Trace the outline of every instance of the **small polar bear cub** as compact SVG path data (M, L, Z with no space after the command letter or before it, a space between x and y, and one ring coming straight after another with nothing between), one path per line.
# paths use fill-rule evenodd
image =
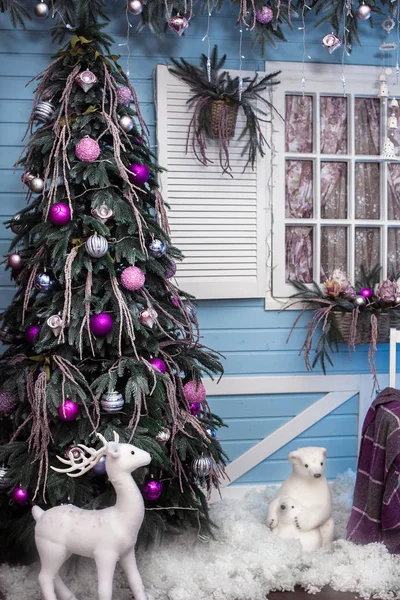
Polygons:
M332 516L332 502L331 493L324 472L327 449L319 447L304 447L289 453L288 459L293 465L292 472L279 489L277 494L268 507L267 518L267 524L274 533L286 538L295 537L299 539L305 550L311 551L308 546L315 546L312 550L330 545L334 537L334 522ZM302 537L288 535L291 530L294 534L295 528L299 532L306 533L313 532L313 544L303 543ZM317 545L317 535L321 542Z
M301 509L301 506L296 504L296 502L293 498L287 497L283 497L280 502L278 509L278 526L273 529L273 533L284 539L297 539L301 542L302 547L305 552L311 552L319 549L322 545L322 539L319 527L309 531L303 531L296 526L296 519Z

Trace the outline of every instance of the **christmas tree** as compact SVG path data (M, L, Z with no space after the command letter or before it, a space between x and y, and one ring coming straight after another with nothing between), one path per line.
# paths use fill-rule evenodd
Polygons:
M223 474L224 455L215 435L222 421L209 410L201 377L219 375L222 370L217 355L200 344L194 300L173 284L177 261L182 259L180 251L171 245L166 211L157 183L158 165L149 147L148 130L142 118L134 88L110 51L112 40L104 31L104 24L96 21L103 8L102 0L76 1L74 29L56 28L54 37L70 36L51 64L39 76L29 125L30 136L18 164L23 167L22 183L27 187L28 206L8 223L15 235L7 261L18 290L2 318L0 337L7 346L0 360L0 558L8 559L30 549L33 538L32 502L45 508L68 502L87 508L99 508L113 504L114 494L102 464L76 480L52 471L51 466L60 466L57 456L81 461L83 451L78 445L97 446L96 431L110 441L115 430L122 440L150 452L152 464L137 476L147 507L141 538L158 538L163 532L176 531L192 524L206 532L210 529L206 496Z

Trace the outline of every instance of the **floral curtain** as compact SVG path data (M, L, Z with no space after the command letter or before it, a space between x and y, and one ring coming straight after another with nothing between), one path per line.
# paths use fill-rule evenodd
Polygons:
M348 219L348 164L344 161L327 160L321 162L320 179L320 209L321 219ZM347 97L320 96L320 128L321 154L340 155L348 152L348 116ZM307 219L313 216L314 193L313 186L313 162L309 160L288 160L286 164L286 201L285 208L286 218ZM286 152L308 153L312 151L313 114L312 97L286 96ZM312 226L294 225L286 227L286 278L309 282L313 280L313 230ZM368 162L357 162L355 177L355 219L380 219L380 168L378 163ZM378 98L355 98L355 150L358 155L379 155L380 104ZM348 264L347 255L348 228L342 225L334 226L321 226L321 257L320 280L324 281L337 266L347 271ZM355 258L357 274L361 264L372 266L380 261L379 250L380 229L371 227L357 227L356 231ZM400 168L392 173L392 191L397 185L400 192ZM392 209L400 212L400 199L393 191Z

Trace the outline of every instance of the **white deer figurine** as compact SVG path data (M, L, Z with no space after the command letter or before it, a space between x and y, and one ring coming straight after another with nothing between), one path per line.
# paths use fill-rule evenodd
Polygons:
M136 564L135 549L138 534L144 518L144 504L142 495L130 474L138 468L149 464L151 460L150 454L129 444L120 444L118 434L114 431L114 441L108 442L102 435L97 434L104 446L98 450L78 444L89 456L83 455L76 460L70 451L68 460L57 456L62 463L69 465L67 469L52 469L72 477L78 477L92 468L102 456L106 456L106 468L107 474L116 492L117 500L115 505L101 510L85 510L72 505L61 505L45 511L35 505L32 510L35 521L35 539L41 562L39 581L44 600L77 600L74 595L63 582L59 574L62 564L73 554L95 559L98 575L98 600L111 600L115 567L119 559L124 570L135 600L147 600L141 577Z

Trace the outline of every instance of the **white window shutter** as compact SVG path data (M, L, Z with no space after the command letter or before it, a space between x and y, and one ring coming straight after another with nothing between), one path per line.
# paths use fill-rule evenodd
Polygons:
M258 157L254 171L249 167L242 173L247 159L240 154L246 142L237 140L244 117L239 110L236 137L230 144L230 155L233 178L221 172L218 143L214 140L207 141L207 154L214 162L206 167L199 163L189 145L186 153L187 134L192 112L186 103L191 94L189 87L169 72L167 67L159 65L157 69L157 139L159 164L168 170L160 175L161 192L171 208L169 215L172 241L184 254L185 260L178 265L177 276L179 287L200 299L265 297L266 288L266 237L265 224L266 174L265 170L266 158ZM243 77L254 76L254 72L242 72ZM231 72L234 77L239 72Z

